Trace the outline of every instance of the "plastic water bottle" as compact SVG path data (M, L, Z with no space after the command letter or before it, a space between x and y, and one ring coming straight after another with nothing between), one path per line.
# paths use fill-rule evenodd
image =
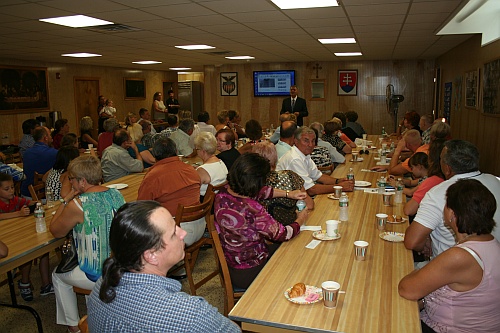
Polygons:
M403 192L404 186L403 182L401 178L398 178L396 185L396 190L394 199L394 203L402 203L403 201Z
M386 137L387 133L386 132L385 127L382 127L382 137Z
M349 201L348 197L345 192L342 192L341 196L339 200L339 205L340 211L339 220L343 222L349 221L348 220L348 211Z
M45 212L44 210L41 202L37 202L36 207L34 211L35 220L36 224L36 232L39 233L43 233L47 231L46 229Z
M49 187L47 187L45 191L46 200L47 208L51 208L54 207L54 197L52 189Z
M296 206L298 211L300 212L301 211L306 207L306 202L303 200L297 200Z
M346 177L348 181L349 180L353 180L354 182L354 175L353 168L349 168L349 170Z
M384 177L382 176L381 176L377 183L378 191L379 194L383 194L385 191L386 181Z

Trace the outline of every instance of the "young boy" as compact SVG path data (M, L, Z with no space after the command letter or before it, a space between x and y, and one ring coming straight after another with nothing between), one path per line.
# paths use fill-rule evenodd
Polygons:
M0 220L17 217L27 216L31 213L28 205L32 204L29 200L15 196L14 189L14 184L12 176L4 173L0 173ZM19 267L23 278L17 282L18 284L22 298L26 301L32 301L33 297L32 286L30 281L31 261ZM52 284L50 280L49 267L49 257L48 253L40 257L39 269L42 281L42 286L40 295L44 296L54 292Z

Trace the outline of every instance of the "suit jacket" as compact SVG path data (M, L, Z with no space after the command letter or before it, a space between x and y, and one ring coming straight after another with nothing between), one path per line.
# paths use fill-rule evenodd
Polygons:
M292 111L291 102L291 97L284 99L282 103L282 107L280 113L281 114L288 112L290 113L299 112L299 116L297 118L297 125L299 126L303 126L303 117L307 117L308 116L308 112L306 102L306 100L297 96L293 110Z

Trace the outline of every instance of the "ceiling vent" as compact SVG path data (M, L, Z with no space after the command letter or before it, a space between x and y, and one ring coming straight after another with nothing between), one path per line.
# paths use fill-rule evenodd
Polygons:
M101 33L115 33L132 32L141 31L141 29L129 26L122 24L108 24L110 25L105 25L90 27L84 29L88 30Z

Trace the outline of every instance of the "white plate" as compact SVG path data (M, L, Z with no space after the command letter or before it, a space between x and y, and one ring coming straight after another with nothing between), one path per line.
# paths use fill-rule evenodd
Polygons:
M314 286L306 285L306 291L304 295L298 297L292 298L289 297L289 292L292 288L293 287L288 288L284 293L285 298L291 302L297 304L313 304L322 300L323 299L322 290L322 289ZM315 300L308 300L308 297L313 294L314 295L318 295L318 297L314 296Z
M120 190L128 187L128 184L110 184L105 187L112 188Z
M403 242L404 240L404 233L392 232L384 232L379 234L379 237L387 241L392 242Z
M387 223L392 224L398 224L406 222L408 219L406 218L402 218L402 221L397 222L397 221L392 222L388 220L387 219Z
M327 241L340 239L341 237L340 233L337 237L331 237L327 236L326 231L320 230L322 231L317 231L313 232L312 236L317 239L323 241Z
M371 186L371 183L367 181L355 181L355 187L366 187Z
M330 199L335 200L339 200L339 198L335 197L334 194L328 194L327 198L328 197Z

